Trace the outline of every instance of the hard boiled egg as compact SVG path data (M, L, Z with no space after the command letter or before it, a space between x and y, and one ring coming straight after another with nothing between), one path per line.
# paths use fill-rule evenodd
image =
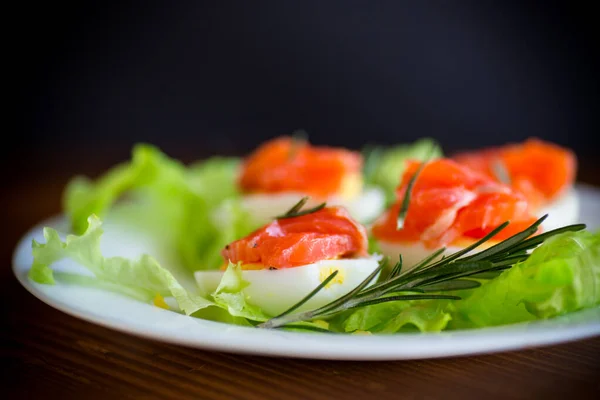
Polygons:
M342 206L346 208L353 218L362 223L368 223L375 219L382 211L385 206L385 197L383 192L378 188L366 188L358 194L350 198L343 196L332 196L326 199L322 200L311 198L305 207L307 208L315 206L324 201L330 206ZM271 221L274 217L285 213L301 199L305 196L304 194L291 192L273 194L259 193L245 195L242 200L242 205L253 217L262 222L266 222Z
M303 311L318 308L346 294L356 287L376 269L382 257L378 254L367 258L351 259L324 260L311 264L297 267L272 270L266 269L241 271L242 279L248 282L248 286L242 289L248 302L259 307L268 315L275 316L287 310L307 295L335 271L339 271L333 280L312 298L300 307L297 311ZM224 271L196 271L194 276L202 295L207 296L213 293L217 288L223 275Z
M572 187L559 196L554 200L542 207L537 213L539 217L548 214L548 216L542 224L543 231L546 231L572 224L577 223L579 218L579 198L576 189Z
M402 270L408 270L415 266L416 264L432 254L435 250L426 248L422 243L418 242L397 243L385 241L379 241L379 246L382 254L388 257L392 264L397 262L399 258L399 255L402 255L403 266ZM444 251L443 255L447 255L459 250L461 249L457 247L449 247Z
M378 243L381 253L385 256L389 257L391 264L397 263L400 253L402 256L403 265L402 270L410 270L418 263L431 255L438 250L425 247L423 243L417 241L413 242L392 242L379 239ZM476 241L464 239L460 241L456 245L446 246L444 252L439 255L438 260L443 256L448 256L467 247ZM470 255L490 247L498 242L493 240L489 240L464 256Z

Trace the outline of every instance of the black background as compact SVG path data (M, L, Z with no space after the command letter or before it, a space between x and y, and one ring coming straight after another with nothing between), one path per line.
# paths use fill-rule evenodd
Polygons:
M358 148L367 143L393 144L428 136L438 139L447 151L518 141L534 135L573 148L581 158L593 158L592 137L597 131L598 87L594 14L591 7L548 2L425 1L421 2L363 1L177 2L128 2L41 6L24 3L12 14L20 27L15 34L16 56L11 60L17 74L6 78L18 85L17 128L8 131L14 142L3 161L63 158L70 155L79 159L102 156L108 162L127 157L134 142L151 142L173 156L189 160L215 153L243 154L268 138L305 128L312 142Z

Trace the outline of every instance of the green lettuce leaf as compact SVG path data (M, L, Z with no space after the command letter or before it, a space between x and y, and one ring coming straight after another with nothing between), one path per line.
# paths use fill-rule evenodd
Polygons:
M243 289L248 286L248 282L244 281L242 277L242 270L240 264L235 264L230 262L216 290L211 296L217 305L227 310L232 316L241 317L254 321L266 321L269 317L258 307L248 303L245 295Z
M42 244L34 240L32 244L32 251L34 259L28 276L36 282L44 284L55 284L54 275L51 265L63 259L70 259L92 272L94 277L80 276L78 283L109 289L131 296L143 301L150 302L157 298L173 297L182 311L189 315L214 303L200 296L191 293L184 289L168 270L160 266L155 259L147 255L143 255L134 261L123 257L104 257L101 252L100 241L103 232L101 220L95 216L91 216L87 222L87 229L81 236L67 235L66 240L62 241L58 232L52 228L44 227L44 237L46 242ZM77 281L74 274L66 274L73 281Z
M117 200L126 192L138 188L151 187L156 191L177 196L186 188L185 168L181 163L166 156L153 146L145 144L138 144L133 149L131 162L121 163L112 168L94 182L86 177L78 176L72 179L68 184L63 196L63 208L69 219L75 234L81 234L86 230L88 217L95 214L102 219Z
M496 278L473 290L468 298L452 303L453 313L453 328L464 328L493 326L548 318L591 307L600 304L600 232L579 231L562 233L552 237L535 249L527 260L514 266Z
M242 206L239 198L231 198L223 201L217 205L211 206L205 203L201 197L189 196L185 201L185 208L186 212L178 231L177 250L182 263L192 270L216 269L223 265L224 261L221 252L225 245L247 235L257 228L259 224Z
M191 164L186 172L188 181L194 192L208 204L213 205L219 204L222 200L239 196L239 192L237 186L237 175L240 164L240 159L233 157L226 157L214 156L205 160L195 162Z
M385 192L387 204L391 203L395 198L395 191L405 170L407 160L420 160L433 159L443 156L441 147L433 138L423 138L411 143L407 143L389 147L377 146L366 146L363 152L365 158L364 169L363 173L366 185L378 186Z
M267 314L258 306L251 304L242 290L250 284L242 278L242 270L240 264L229 263L217 288L211 296L217 306L226 311L233 323L253 326L257 323L266 321L273 316ZM305 321L292 324L283 328L288 331L311 332L321 332L326 331L331 332L328 322L321 320L314 321Z
M419 301L402 301L382 303L361 308L353 312L347 317L343 323L343 327L346 332L365 331L373 333L393 333L409 329L417 329L422 332L438 332L444 330L451 319L450 313L446 311L448 302L444 300L423 300Z
M165 247L172 249L179 263L191 271L217 268L223 263L220 251L226 244L247 234L258 227L258 223L242 208L236 180L240 160L236 158L214 157L187 166L167 156L155 147L145 144L138 144L133 149L131 161L116 166L94 181L84 177L75 177L67 186L64 197L64 208L75 234L81 234L87 228L87 218L93 214L104 219L108 217L125 220L160 239Z

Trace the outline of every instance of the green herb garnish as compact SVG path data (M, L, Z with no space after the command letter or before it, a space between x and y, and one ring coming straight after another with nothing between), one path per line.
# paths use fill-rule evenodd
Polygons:
M434 144L430 149L428 155L418 168L409 181L407 185L406 189L401 205L397 218L397 231L403 228L406 215L408 211L412 193L412 189L419 175L428 163L438 150L437 146Z
M404 225L404 221L408 210L411 198L412 193L412 189L416 181L418 176L425 166L427 162L423 161L411 178L408 183L406 189L399 211L397 218L397 230L402 229Z
M296 313L291 313L318 293L335 275L337 271L333 272L326 280L299 302L281 314L256 326L271 329L284 327L293 323L331 317L345 311L379 303L395 301L438 299L460 300L460 296L428 293L469 289L479 286L479 282L464 278L475 277L482 279L486 277L494 277L496 273L510 268L517 263L527 260L530 251L547 239L557 234L568 231L579 231L585 229L585 224L570 225L531 237L548 216L544 215L526 229L484 250L468 256L463 256L491 239L509 224L506 222L472 245L460 251L439 259L444 249L438 250L408 270L402 272L402 261L401 257L386 277L370 286L368 286L381 272L388 262L384 259L368 277L349 293L317 309Z
M298 217L304 215L310 214L318 211L326 207L326 201L314 207L309 209L303 210L302 209L307 202L310 198L309 196L305 196L301 199L284 214L275 217L275 219L282 219Z

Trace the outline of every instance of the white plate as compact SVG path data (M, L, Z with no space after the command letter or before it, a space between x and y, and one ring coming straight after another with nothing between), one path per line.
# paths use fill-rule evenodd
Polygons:
M506 351L560 343L600 335L600 307L595 308L548 320L508 326L431 334L401 334L385 336L337 335L275 331L235 326L197 319L165 310L116 294L95 289L59 284L53 286L34 283L26 277L32 261L31 250L32 237L43 242L42 227L48 224L56 224L58 220L48 220L32 229L19 243L14 253L13 264L14 273L25 288L45 303L68 314L99 325L130 334L155 340L202 349L259 355L342 360L392 360L434 358ZM577 188L581 201L581 221L586 223L590 229L600 228L600 189L579 184ZM118 241L103 243L105 249L112 253L134 252L139 251L128 242Z

